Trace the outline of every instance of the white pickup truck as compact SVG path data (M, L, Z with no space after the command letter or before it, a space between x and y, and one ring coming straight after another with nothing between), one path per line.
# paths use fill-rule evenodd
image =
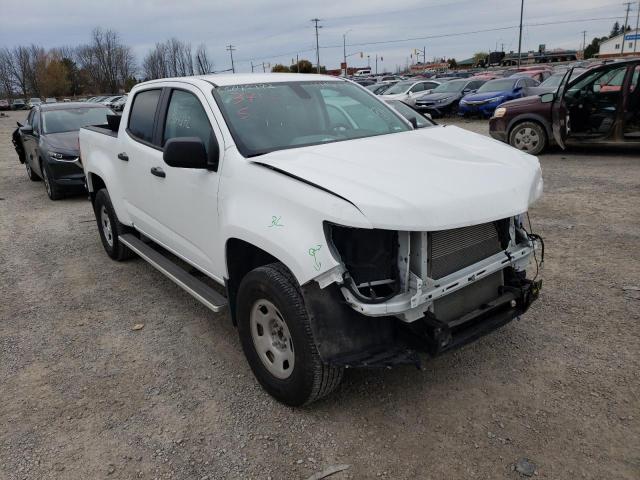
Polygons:
M293 406L311 402L331 392L340 382L345 367L382 367L418 363L421 351L436 355L471 341L521 315L537 297L541 283L537 275L544 254L540 238L532 233L527 211L543 190L538 159L491 139L450 126L435 125L420 129L366 90L347 80L317 75L281 74L238 74L166 79L137 84L132 90L121 117L110 117L109 125L86 127L80 131L81 158L104 249L111 258L121 261L137 253L216 313L228 306L250 366L263 388L277 399Z

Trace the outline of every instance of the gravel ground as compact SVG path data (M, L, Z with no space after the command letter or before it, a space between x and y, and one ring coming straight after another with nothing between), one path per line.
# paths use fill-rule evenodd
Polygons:
M236 333L227 315L214 315L140 259L116 264L103 252L89 202L82 196L51 203L41 182L30 182L10 143L10 132L26 112L13 112L0 120L0 445L0 479L159 478L195 479L242 478L304 479L333 465L350 466L330 478L516 479L531 474L550 479L640 479L640 329L640 292L629 287L640 288L640 160L636 154L609 152L553 152L541 157L546 192L530 214L535 230L546 238L547 252L542 296L525 317L461 350L425 362L422 372L411 367L380 371L348 371L341 388L328 399L298 410L277 403L261 390L245 362ZM486 134L486 121L455 121L458 125Z

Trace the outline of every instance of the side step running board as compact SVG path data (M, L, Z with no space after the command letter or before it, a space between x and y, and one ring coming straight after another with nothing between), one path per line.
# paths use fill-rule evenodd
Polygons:
M118 237L121 242L179 286L214 312L219 312L225 309L227 305L227 299L215 290L186 271L168 258L145 243L132 234L125 234Z

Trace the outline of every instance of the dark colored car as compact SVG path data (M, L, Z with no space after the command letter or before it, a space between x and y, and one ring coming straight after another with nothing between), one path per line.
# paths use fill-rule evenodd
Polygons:
M518 98L524 96L524 88L539 85L537 81L528 77L521 78L502 78L488 81L479 88L476 93L466 95L459 101L458 113L461 115L479 115L485 117L490 117L498 106L506 101Z
M490 122L490 135L530 154L539 154L549 145L556 144L563 148L569 145L624 145L640 148L640 58L607 64L590 69L570 81L572 70L566 73L556 92L532 96L504 103L498 108Z
M393 108L404 117L411 122L415 129L430 127L436 124L427 114L418 111L412 107L401 101L391 99L393 100L384 100L386 104L387 104Z
M467 94L473 93L486 82L483 80L454 79L444 83L435 88L430 93L417 98L415 103L415 107L418 111L431 113L429 114L439 116L449 113L453 113L457 112L459 101Z
M25 166L29 179L33 181L44 180L47 195L53 200L61 199L66 193L78 192L84 190L84 173L79 161L79 149L78 134L81 127L89 125L107 125L107 114L114 113L104 105L73 102L68 103L36 105L30 112L24 125L18 124L18 128L13 132L12 140L20 161Z
M28 108L27 105L23 99L15 99L12 101L11 108L13 110L23 110Z

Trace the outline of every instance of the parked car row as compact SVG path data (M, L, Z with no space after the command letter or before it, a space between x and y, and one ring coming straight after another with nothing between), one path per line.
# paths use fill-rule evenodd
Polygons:
M11 101L4 99L0 99L0 110L20 110L31 109L42 104L51 104L58 103L58 99L54 97L46 97L44 100L38 97L32 97L26 101L23 99L15 99ZM67 98L62 98L61 103L82 102L99 103L109 107L116 111L121 111L126 101L127 95L123 94L124 95L115 95L97 96L89 98L78 98L74 100Z

